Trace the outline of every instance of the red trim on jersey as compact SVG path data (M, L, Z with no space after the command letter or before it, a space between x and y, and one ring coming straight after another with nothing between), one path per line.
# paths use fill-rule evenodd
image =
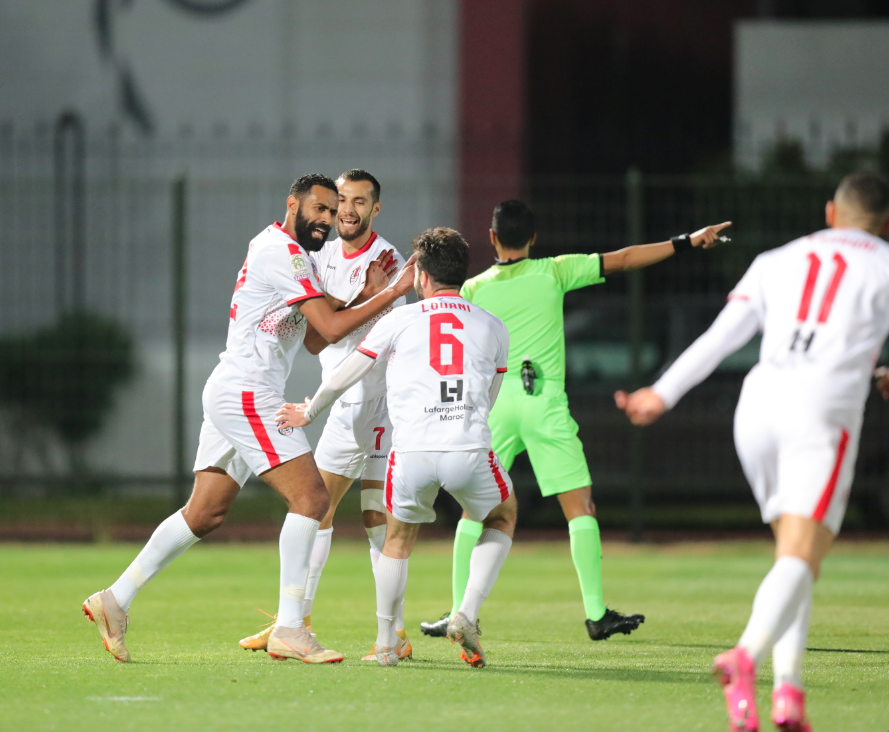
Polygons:
M291 240L296 241L283 226L280 222L274 222L273 227L286 234ZM293 253L295 252L290 252Z
M840 471L845 454L849 438L848 432L842 428L836 459L832 473L816 507L812 517L814 521L822 522L827 512L834 494Z
M499 490L500 491L501 503L509 497L509 491L496 462L493 451L489 451L489 464Z
M836 268L824 296L817 320L818 323L822 324L826 322L829 316L840 283L847 268L847 264L844 258L839 253L835 253L833 259L836 265Z
M504 373L508 371L508 368L504 367L502 368L498 368L496 369L497 373Z
M356 350L374 359L378 358L378 354L364 348L359 345Z
M299 302L305 301L309 299L315 299L321 297L325 295L315 292L315 294L311 294L292 299L286 302L287 306L291 306Z
M393 471L395 463L395 452L393 449L389 454L385 488L385 501L387 510L392 513Z
M750 296L741 294L730 293L727 298L727 301L737 300L746 301L750 301Z
M371 236L365 244L358 250L350 254L346 252L344 242L341 242L342 252L344 259L354 259L367 251L372 245L378 236L376 232L372 232Z
M235 320L236 320L238 304L235 304L231 306L230 311L230 319Z
M304 288L307 294L306 296L299 299L305 299L305 297L316 297L323 296L323 294L314 288L310 279L306 278L298 281L300 285Z
M301 254L305 254L305 253L299 244L293 243L288 243L288 249L290 254L293 255Z
M250 391L242 391L242 408L244 413L261 448L269 460L270 468L276 467L281 461L257 412L255 407L254 392Z
M810 252L807 256L809 263L809 268L799 309L797 317L799 322L803 322L807 319L814 290L817 280L820 268L820 260L815 254Z

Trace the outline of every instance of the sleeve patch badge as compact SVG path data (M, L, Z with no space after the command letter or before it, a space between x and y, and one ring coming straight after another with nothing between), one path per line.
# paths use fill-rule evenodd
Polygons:
M310 270L305 258L302 255L296 254L291 257L290 261L294 279L298 281L309 277Z

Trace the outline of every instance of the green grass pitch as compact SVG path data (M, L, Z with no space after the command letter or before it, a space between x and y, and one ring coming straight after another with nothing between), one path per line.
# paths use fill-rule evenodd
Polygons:
M566 543L516 545L481 616L489 668L469 669L449 642L420 636L418 621L437 618L449 605L450 545L420 542L411 563L405 615L416 659L389 670L359 661L375 637L373 585L365 543L335 541L312 617L321 642L346 654L343 665L308 666L292 661L280 663L239 648L235 642L264 620L252 607L276 608L278 559L275 545L197 545L143 590L133 605L128 643L135 662L120 665L103 650L97 631L79 614L85 596L110 584L136 553L136 545L82 546L0 546L0 728L10 730L355 730L650 730L682 732L725 729L722 694L707 672L714 655L738 639L756 588L772 561L767 543L690 544L665 547L606 545L604 565L606 600L619 610L645 613L648 619L637 633L594 644L586 638L578 588ZM805 671L810 715L816 732L843 730L886 732L889 724L889 543L841 545L827 561L817 588ZM761 672L759 700L763 729L769 729L771 673L768 663Z

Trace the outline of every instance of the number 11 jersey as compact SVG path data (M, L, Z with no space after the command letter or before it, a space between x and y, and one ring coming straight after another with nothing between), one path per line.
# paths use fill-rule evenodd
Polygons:
M861 409L869 391L871 374L889 329L889 243L858 229L826 229L759 255L728 297L747 302L755 310L763 333L759 362L747 379L759 380L764 378L787 397L795 396L828 408Z
M491 406L489 391L495 375L506 371L509 345L508 330L499 319L487 311L456 295L432 297L397 309L383 317L373 328L357 349L367 356L387 360L387 395L389 414L393 427L393 448L395 452L489 450L491 439L488 418Z

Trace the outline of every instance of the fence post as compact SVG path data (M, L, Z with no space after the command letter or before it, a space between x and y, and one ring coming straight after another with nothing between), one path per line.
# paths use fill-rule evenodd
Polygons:
M172 188L172 254L171 258L172 290L172 324L174 359L174 408L173 412L174 462L174 500L178 509L185 505L188 477L185 447L186 425L186 341L187 233L187 179L183 176L174 181Z
M55 279L57 315L61 316L68 307L80 311L85 305L85 180L86 136L84 122L78 113L68 110L59 115L55 125L53 142L54 156L54 179L56 242Z
M628 273L628 333L630 385L633 390L642 387L642 352L644 337L644 289L643 270L637 269ZM629 454L629 484L631 523L631 541L638 542L643 540L644 482L644 449L642 428L630 427ZM642 175L638 169L630 168L626 175L627 213L627 246L643 244L644 228L643 189Z

